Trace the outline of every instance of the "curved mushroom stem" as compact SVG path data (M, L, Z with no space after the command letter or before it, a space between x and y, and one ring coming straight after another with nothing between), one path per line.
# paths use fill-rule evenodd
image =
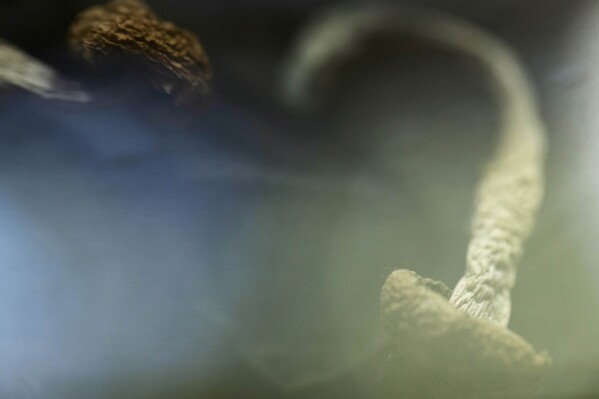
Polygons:
M545 366L551 363L547 354L539 354L524 340L507 329L511 309L510 290L514 287L517 265L524 242L530 233L543 195L543 170L546 147L544 126L540 116L531 82L517 58L507 45L480 29L458 19L436 12L389 6L374 5L335 8L316 19L304 32L286 70L285 93L287 102L299 108L308 108L317 102L319 77L349 58L363 39L374 34L410 34L425 38L461 52L483 65L494 80L499 99L502 124L498 148L480 181L476 195L471 240L468 248L466 271L448 301L431 288L431 283L406 270L396 271L389 276L381 292L381 303L383 323L393 342L404 358L430 371L436 370L453 392L462 389L470 390L467 396L478 397L473 392L502 395L523 394L534 387Z
M543 194L543 167L546 148L544 127L539 114L531 82L514 53L505 44L482 30L456 18L437 12L381 6L372 6L335 8L319 17L304 32L286 70L285 93L287 100L298 107L314 104L319 76L349 58L356 50L356 44L368 36L376 34L410 34L420 36L464 53L483 65L492 77L496 85L502 119L502 129L497 151L480 182L477 192L471 239L468 250L466 272L454 290L450 302L472 316L489 320L504 326L508 324L510 313L510 290L514 287L517 262L521 254L524 240L528 237Z

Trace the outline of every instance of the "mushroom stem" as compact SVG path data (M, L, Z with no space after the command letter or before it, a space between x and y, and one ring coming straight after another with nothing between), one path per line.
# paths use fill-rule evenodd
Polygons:
M317 101L318 78L353 55L358 44L368 37L378 34L410 34L428 39L469 56L486 68L495 83L500 107L502 126L497 150L480 181L476 196L471 239L467 254L466 272L453 291L450 302L470 315L507 326L510 314L510 290L514 287L517 265L524 242L530 233L536 213L543 196L543 167L546 148L544 125L540 117L531 81L514 52L497 38L466 22L442 13L417 9L375 5L355 7L338 7L322 14L303 32L298 45L289 60L285 72L285 98L293 106L308 108Z
M61 77L53 69L32 57L6 41L0 39L0 88L7 86L15 86L33 93L47 99L54 99L78 102L85 102L89 101L89 95L79 89L78 85Z

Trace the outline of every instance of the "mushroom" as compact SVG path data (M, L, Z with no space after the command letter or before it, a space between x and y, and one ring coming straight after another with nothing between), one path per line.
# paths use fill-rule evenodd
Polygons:
M141 0L111 0L106 5L94 6L80 13L70 27L69 41L71 48L88 62L95 65L124 56L134 64L144 69L153 85L162 92L174 95L177 103L191 102L209 92L209 83L212 73L208 58L196 35L186 30L176 27L173 23L163 21Z
M407 389L402 385L409 376L422 381L422 385L414 389L423 397L439 397L496 398L526 397L533 394L551 361L547 353L537 351L525 340L517 334L488 320L470 316L457 309L440 294L430 289L421 278L412 271L401 269L393 272L387 279L381 291L381 313L384 327L393 342L397 359L392 366L393 375L388 378L393 381L391 389Z
M405 377L407 368L416 368L412 375L433 376L422 380L419 389L426 391L425 397L444 397L455 395L462 397L506 397L533 392L551 360L547 354L538 352L522 338L507 328L511 309L510 292L515 283L516 271L524 243L531 231L537 210L542 200L544 181L543 173L546 148L545 128L540 116L532 84L518 58L508 46L498 39L465 21L435 11L381 5L336 7L318 16L303 32L285 70L284 92L287 102L300 109L308 109L317 102L321 77L352 56L365 37L375 34L410 34L424 38L465 54L481 64L495 81L500 107L502 128L496 153L480 180L476 195L470 242L467 253L466 272L451 294L440 283L422 278L407 270L397 270L388 277L381 291L381 310L383 324L399 357L399 372Z
M79 85L63 78L56 71L4 40L0 39L0 88L8 86L15 86L33 93L47 99L54 99L78 102L84 102L89 101L89 96L79 88Z

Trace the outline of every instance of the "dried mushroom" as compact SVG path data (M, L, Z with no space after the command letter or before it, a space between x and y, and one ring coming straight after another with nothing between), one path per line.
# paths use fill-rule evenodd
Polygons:
M178 103L190 102L208 92L211 75L211 69L207 55L195 34L177 27L172 23L163 21L141 0L112 0L106 4L92 7L80 13L71 26L69 40L71 48L91 64L97 65L116 58L125 57L135 65L142 67L155 87L162 92L174 95Z

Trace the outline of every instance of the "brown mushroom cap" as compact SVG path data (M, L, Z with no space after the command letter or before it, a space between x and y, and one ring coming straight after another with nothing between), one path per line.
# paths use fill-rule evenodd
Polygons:
M471 317L453 307L444 297L428 288L425 280L408 270L397 270L388 277L381 291L381 307L383 324L397 352L402 367L409 367L415 374L419 370L431 378L438 391L427 394L442 397L476 397L520 397L533 393L551 360L546 353L539 353L525 340L513 332L492 322Z
M155 87L162 91L174 95L178 103L191 101L196 97L207 93L212 72L208 58L196 35L186 30L181 29L169 22L162 21L142 0L111 0L106 5L94 6L80 13L70 27L69 43L72 49L90 63L99 64L107 59L124 56L143 66Z

